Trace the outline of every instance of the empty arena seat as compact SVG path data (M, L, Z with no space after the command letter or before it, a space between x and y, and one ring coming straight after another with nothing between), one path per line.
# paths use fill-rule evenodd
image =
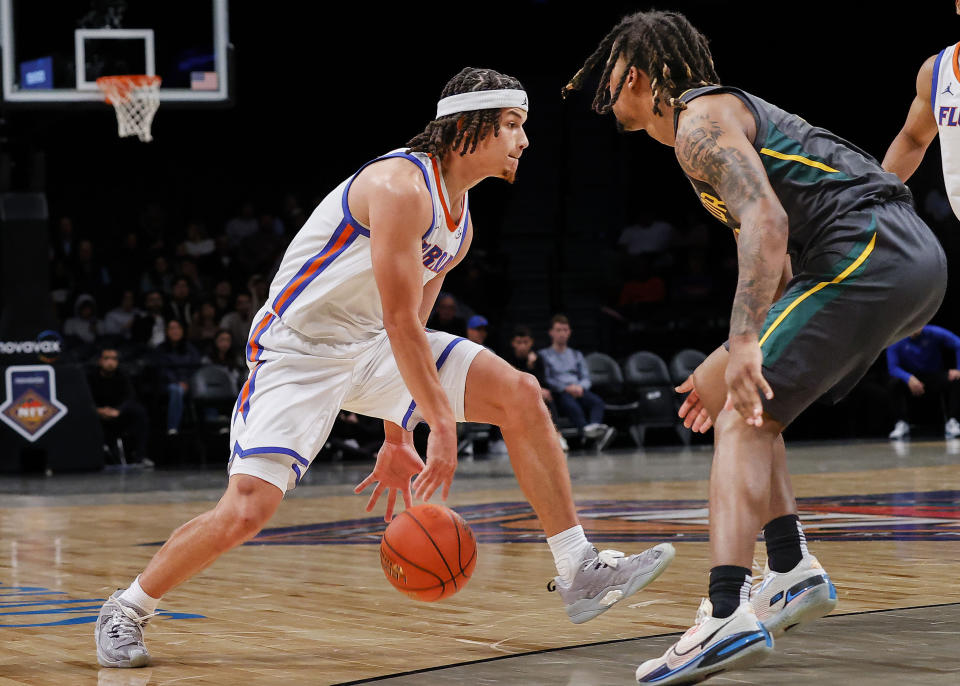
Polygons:
M598 352L592 352L584 357L591 382L591 390L604 400L605 423L616 428L631 428L635 422L635 417L639 404L626 387L623 375L619 364L611 356Z
M638 445L643 445L647 428L675 428L678 435L685 444L690 443L689 431L684 428L677 415L676 411L674 387L666 363L655 353L647 351L637 351L626 359L623 366L623 374L626 384L633 392L638 404L635 422L630 431Z
M695 349L685 349L676 353L671 359L669 366L670 375L674 385L678 385L684 382L693 371L706 359L707 355Z

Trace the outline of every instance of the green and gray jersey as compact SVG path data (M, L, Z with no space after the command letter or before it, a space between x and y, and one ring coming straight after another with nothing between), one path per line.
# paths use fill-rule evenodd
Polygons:
M856 146L824 129L810 125L803 119L737 88L721 86L707 86L686 91L678 98L685 103L704 95L729 93L740 99L756 119L756 136L752 142L761 160L771 185L789 219L788 251L795 256L804 256L812 246L830 239L831 225L842 215L892 200L912 202L911 193L895 174L885 172L874 158ZM689 178L706 210L737 233L740 224L717 191L707 183ZM677 109L674 116L675 131L681 111Z

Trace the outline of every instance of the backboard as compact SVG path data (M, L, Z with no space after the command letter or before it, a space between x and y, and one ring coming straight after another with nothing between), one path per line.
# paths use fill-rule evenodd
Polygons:
M31 0L0 0L0 40L2 44L2 90L4 103L12 105L66 105L71 103L102 102L104 97L95 84L97 77L124 74L160 75L161 79L160 103L211 104L228 102L230 95L229 33L227 0L58 0L54 2Z

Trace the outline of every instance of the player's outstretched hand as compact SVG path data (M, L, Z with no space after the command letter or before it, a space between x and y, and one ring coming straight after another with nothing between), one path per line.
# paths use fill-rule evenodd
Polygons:
M424 463L411 444L401 443L385 442L378 453L375 468L354 490L357 495L373 483L377 483L366 506L366 512L372 511L384 489L388 490L387 508L384 517L385 522L391 521L398 491L402 494L406 508L412 507L411 478L424 469Z
M762 354L759 344L756 340L735 341L731 339L730 353L726 368L725 377L728 393L725 409L735 409L749 425L760 427L763 422L763 406L760 393L767 399L773 399L773 391L762 374Z
M414 496L426 502L438 488L442 486L441 496L443 500L447 499L457 465L457 444L456 423L451 423L450 427L431 428L428 440L426 467L416 478L413 484Z
M688 393L678 411L678 415L682 419L685 427L695 432L706 433L714 424L694 385L692 373L684 382L674 389L679 394Z

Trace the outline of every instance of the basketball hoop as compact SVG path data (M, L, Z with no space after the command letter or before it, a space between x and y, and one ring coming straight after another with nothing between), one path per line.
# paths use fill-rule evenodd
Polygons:
M152 120L159 106L159 87L162 79L158 76L144 75L102 76L96 80L97 85L106 96L106 103L114 105L118 123L118 136L123 137L135 135L143 142L152 141L151 130Z

